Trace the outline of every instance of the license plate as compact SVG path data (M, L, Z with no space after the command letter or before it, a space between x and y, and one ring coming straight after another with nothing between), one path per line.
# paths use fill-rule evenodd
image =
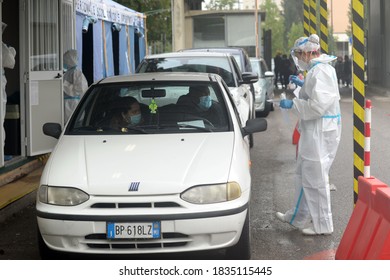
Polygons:
M138 238L147 239L156 239L160 238L161 232L161 222L148 222L126 223L117 223L107 222L107 239L134 239Z

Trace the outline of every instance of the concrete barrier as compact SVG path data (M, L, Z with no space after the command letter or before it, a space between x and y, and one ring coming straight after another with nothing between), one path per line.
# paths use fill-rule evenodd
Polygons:
M358 177L358 199L335 255L335 260L345 260L350 259L354 260L373 259L390 259L390 188L378 179L371 177L370 178Z

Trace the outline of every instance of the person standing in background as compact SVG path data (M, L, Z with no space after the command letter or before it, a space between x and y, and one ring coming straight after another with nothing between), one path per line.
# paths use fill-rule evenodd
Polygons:
M289 77L294 74L291 70L291 62L289 58L288 58L286 54L283 54L282 58L281 69L281 73L282 87L283 89L287 89L287 85L289 84Z
M6 112L7 97L6 88L7 80L5 76L5 68L12 69L13 69L15 65L15 61L16 51L13 47L9 46L3 42L2 43L2 63L3 67L2 76L2 91L3 101L1 105L1 119L3 134L4 135L3 142L3 148L4 150L5 142L5 136L6 138L4 124ZM3 21L2 23L2 35L7 25ZM5 156L4 161L11 160L12 156Z
M351 85L352 73L352 64L351 60L350 60L348 55L346 55L344 56L343 71L343 77L345 85L345 87L349 87Z
M274 58L274 72L275 76L274 83L275 88L278 89L278 81L280 81L282 85L281 69L282 65L282 61L281 52L280 54L279 50Z
M81 70L77 67L78 59L78 55L76 49L71 49L65 52L63 59L65 73L63 78L64 98L64 123L66 123L76 107L82 97L88 88L88 84L86 79L84 75Z

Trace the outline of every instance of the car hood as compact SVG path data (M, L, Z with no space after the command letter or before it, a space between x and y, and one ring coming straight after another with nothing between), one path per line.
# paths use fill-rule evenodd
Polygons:
M91 195L146 195L179 193L194 185L227 182L231 165L234 136L233 132L223 132L219 133L201 133L145 135L91 136L63 136L59 141L46 166L43 178L41 183L56 186L65 186L79 188Z

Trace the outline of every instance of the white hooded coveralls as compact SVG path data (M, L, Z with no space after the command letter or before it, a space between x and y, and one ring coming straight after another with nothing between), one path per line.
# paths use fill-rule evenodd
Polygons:
M294 112L299 116L299 128L300 136L298 147L296 177L296 183L295 206L286 212L285 219L294 226L300 228L305 228L309 226L310 221L312 221L316 233L333 233L333 225L330 196L329 179L329 171L335 157L341 137L341 119L339 102L340 98L335 68L327 63L336 58L324 54L310 61L311 67L306 76L304 84L300 91L299 98L293 99L293 106Z
M79 102L81 98L88 88L88 84L86 79L84 75L81 70L77 66L78 58L76 50L68 50L64 55L64 63L68 68L64 75L63 79L64 99L64 122L66 123Z
M6 113L7 95L6 90L7 78L6 80L4 68L6 68L13 69L15 65L15 60L16 52L14 48L5 44L6 43L2 42L2 52L3 74L1 78L2 78L2 91L3 101L1 105L1 123L3 124L2 128L4 137L3 146L4 149L5 141L5 135L4 122Z

